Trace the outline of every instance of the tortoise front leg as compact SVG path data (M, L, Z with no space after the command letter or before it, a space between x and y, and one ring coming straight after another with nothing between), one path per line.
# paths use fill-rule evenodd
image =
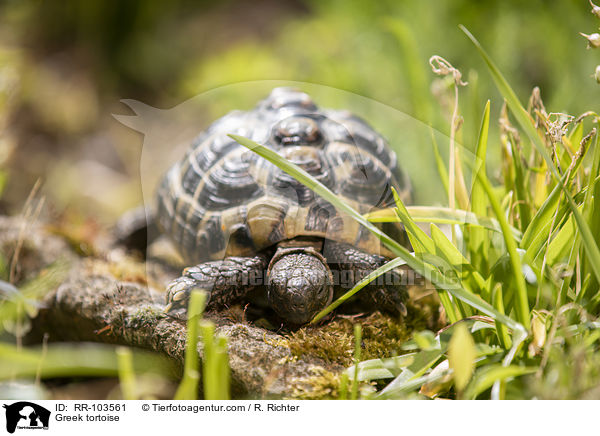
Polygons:
M387 262L385 257L361 251L348 244L331 241L327 241L323 249L323 253L332 271L336 271L337 288L346 291L352 288L357 283L369 274ZM404 266L383 274L361 290L356 295L362 307L375 309L391 313L395 315L406 315L407 310L404 302L408 299L407 284L407 273L412 270Z
M268 264L268 258L262 254L252 257L228 257L223 260L206 262L184 269L182 276L171 282L167 288L167 306L166 310L171 316L182 317L186 313L188 301L192 290L197 289L207 293L207 310L223 308L236 301L241 299L256 287L264 285L264 273Z

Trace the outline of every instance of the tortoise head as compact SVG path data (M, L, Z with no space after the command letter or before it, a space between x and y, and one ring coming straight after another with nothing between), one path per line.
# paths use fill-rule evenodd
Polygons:
M267 293L269 304L281 318L290 324L299 325L308 323L314 316L331 302L333 297L333 280L332 275L323 256L311 247L301 248L279 248L268 266Z

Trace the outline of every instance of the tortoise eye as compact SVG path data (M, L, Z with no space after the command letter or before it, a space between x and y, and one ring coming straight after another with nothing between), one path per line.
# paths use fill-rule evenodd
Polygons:
M323 138L323 136L316 121L307 117L292 117L280 121L274 128L274 138L276 142L284 146L297 145L321 145Z

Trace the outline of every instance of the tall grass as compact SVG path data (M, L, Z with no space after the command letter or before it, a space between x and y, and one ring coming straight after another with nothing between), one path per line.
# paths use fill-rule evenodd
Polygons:
M343 376L352 382L352 396L356 395L358 382L377 382L380 389L369 398L405 398L412 395L445 396L456 398L525 398L537 392L549 392L548 385L564 383L575 375L555 361L558 349L566 356L580 344L587 344L584 366L598 362L600 332L593 316L599 309L600 255L600 207L598 203L600 156L597 131L600 122L595 112L587 112L581 116L547 113L536 89L532 95L529 109L525 108L500 71L478 42L466 29L462 28L481 56L508 107L501 118L500 141L504 148L501 179L489 179L486 167L489 139L490 101L483 107L477 142L467 147L475 152L475 163L464 158L468 153L452 153L449 168L439 164L440 178L448 188L450 208L408 208L396 197L396 208L362 216L301 169L283 159L273 151L242 137L231 135L234 139L287 172L375 234L397 257L370 275L317 316L317 320L337 307L382 273L404 263L431 281L436 288L451 325L437 334L419 334L404 347L409 353L396 358L357 362ZM408 251L372 223L401 220L415 252ZM472 173L470 195L458 202L459 208L454 207L454 195L459 195L455 186L467 186L464 167ZM451 242L436 223L451 223L457 233ZM558 381L544 377L558 367L567 374ZM586 383L591 386L600 381L600 376L590 369ZM425 233L415 222L431 220L430 233ZM458 130L454 108L451 131ZM562 385L568 395L577 395ZM513 116L519 127L511 124ZM451 148L456 146L452 135Z

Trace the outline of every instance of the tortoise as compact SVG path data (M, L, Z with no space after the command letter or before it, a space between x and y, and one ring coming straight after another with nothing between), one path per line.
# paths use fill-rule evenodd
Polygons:
M262 295L281 321L288 325L304 325L331 302L333 297L345 291L388 260L390 254L370 232L277 167L233 140L228 134L242 135L271 148L309 173L361 213L388 207L394 204L391 188L395 188L405 203L411 199L410 182L398 167L396 155L382 137L363 120L347 111L318 108L306 93L290 88L276 88L250 111L234 111L217 120L194 140L185 156L166 173L157 191L156 221L161 232L169 236L190 266L167 287L167 311L174 316L184 316L192 289L202 289L208 293L207 310L218 309L248 298L253 293ZM357 294L356 305L362 309L387 311L395 315L405 315L407 294L402 269L396 269L381 277ZM408 246L406 234L399 223L384 223L383 230Z

